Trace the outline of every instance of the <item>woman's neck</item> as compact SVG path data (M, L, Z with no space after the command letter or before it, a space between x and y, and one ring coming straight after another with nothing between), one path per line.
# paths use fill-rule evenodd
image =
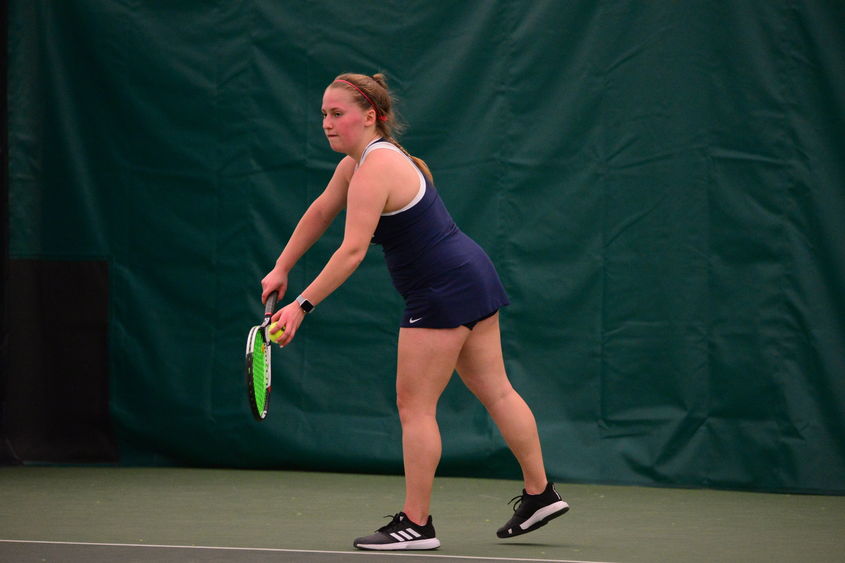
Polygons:
M356 163L360 164L361 159L366 148L382 136L377 131L372 134L374 135L368 137L368 140L361 145L354 153L348 153L348 156L352 157L356 162Z

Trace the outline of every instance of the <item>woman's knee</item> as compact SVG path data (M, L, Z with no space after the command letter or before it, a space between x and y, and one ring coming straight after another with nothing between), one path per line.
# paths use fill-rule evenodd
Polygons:
M396 404L401 422L410 421L423 417L436 416L437 397L431 398L423 396L418 392L408 389L397 388Z
M485 407L489 409L515 392L506 375L503 370L495 370L485 375L478 372L472 372L468 370L463 372L459 371L459 375L467 388L472 392Z

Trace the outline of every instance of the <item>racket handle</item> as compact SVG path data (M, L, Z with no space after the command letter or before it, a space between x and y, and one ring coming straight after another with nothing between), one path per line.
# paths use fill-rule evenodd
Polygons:
M278 297L278 293L279 292L275 291L269 294L265 305L265 317L269 316L273 313Z

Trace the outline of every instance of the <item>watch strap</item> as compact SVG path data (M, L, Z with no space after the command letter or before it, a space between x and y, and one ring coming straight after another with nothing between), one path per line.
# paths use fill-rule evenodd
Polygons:
M303 296L300 294L296 299L296 301L306 314L310 313L314 309L314 305Z

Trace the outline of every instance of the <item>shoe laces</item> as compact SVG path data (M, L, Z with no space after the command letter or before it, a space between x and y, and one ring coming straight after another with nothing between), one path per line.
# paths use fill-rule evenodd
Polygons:
M384 518L391 518L391 522L378 529L377 532L386 532L390 531L394 528L399 526L402 521L402 517L400 513L397 513L393 515L385 515Z
M527 495L526 493L515 496L506 504L510 505L513 504L513 511L516 512L521 505Z

